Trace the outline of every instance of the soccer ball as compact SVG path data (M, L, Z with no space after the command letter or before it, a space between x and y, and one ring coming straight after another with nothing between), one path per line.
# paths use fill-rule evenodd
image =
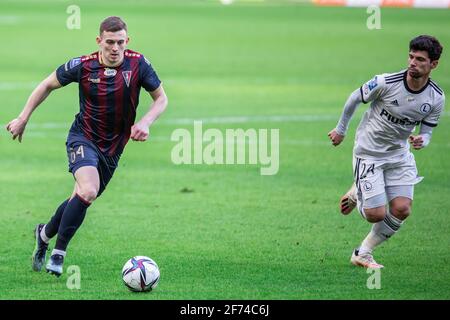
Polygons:
M122 270L122 278L124 283L131 291L138 292L150 291L154 289L157 285L159 281L160 277L160 273L159 268L155 261L148 257L144 256L135 256L127 261L124 266Z

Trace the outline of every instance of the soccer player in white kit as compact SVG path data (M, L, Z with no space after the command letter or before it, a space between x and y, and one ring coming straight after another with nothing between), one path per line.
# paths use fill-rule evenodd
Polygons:
M420 150L429 144L433 128L437 126L441 114L444 108L445 98L443 91L430 77L431 71L436 68L443 49L438 40L432 36L422 35L410 40L408 68L396 73L378 75L353 92L348 99L336 128L327 134L334 146L338 146L345 137L349 122L359 104L371 102L370 107L365 113L357 129L353 154L354 183L350 189L340 200L341 213L348 214L356 207L367 221L373 224L370 232L358 248L354 250L351 259L352 264L369 268L383 268L383 266L375 261L372 254L374 248L396 233L410 213L413 198L414 186L423 179L418 176L414 155L410 151L408 141L415 150ZM419 135L413 135L416 126L420 126Z

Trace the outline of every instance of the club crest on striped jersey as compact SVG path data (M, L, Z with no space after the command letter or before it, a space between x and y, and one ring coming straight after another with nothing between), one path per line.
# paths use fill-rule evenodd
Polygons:
M104 73L105 76L107 77L111 77L116 75L117 71L115 69L105 68Z
M128 88L130 83L132 72L133 71L123 71L122 74L127 86Z

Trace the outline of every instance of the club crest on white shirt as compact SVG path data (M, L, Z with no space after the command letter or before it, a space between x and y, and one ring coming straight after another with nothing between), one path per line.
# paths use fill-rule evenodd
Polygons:
M422 104L420 108L421 112L425 114L429 113L431 109L431 105L429 103L425 103L423 104Z

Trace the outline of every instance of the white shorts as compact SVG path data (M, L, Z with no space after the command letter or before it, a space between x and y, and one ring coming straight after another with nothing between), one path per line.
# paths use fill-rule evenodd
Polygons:
M369 199L377 199L377 203L381 199L380 194L385 199L392 198L392 196L386 197L386 189L394 189L388 187L401 186L411 186L410 190L406 196L412 199L413 186L421 181L424 177L419 177L413 153L409 152L398 156L382 159L364 159L354 156L353 161L354 178L358 193L358 199L364 208L373 208L374 206L366 206L365 203L370 203Z

